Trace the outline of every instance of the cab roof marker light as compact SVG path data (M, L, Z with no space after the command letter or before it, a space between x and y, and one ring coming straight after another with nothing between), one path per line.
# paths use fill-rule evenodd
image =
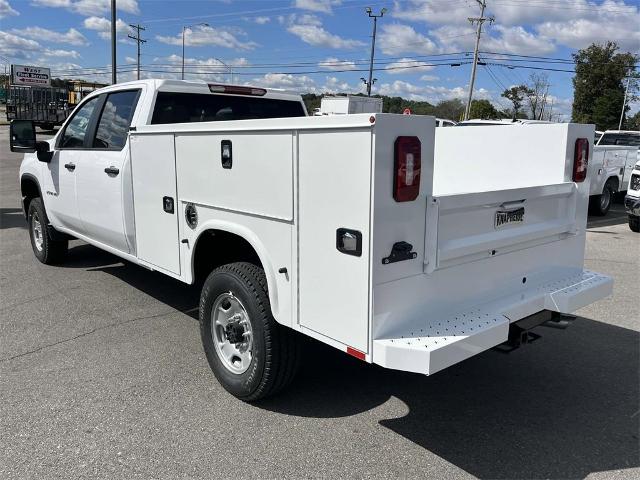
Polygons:
M226 85L212 84L208 84L210 92L215 93L220 93L242 95L258 96L262 96L266 95L267 91L266 89L252 87L236 86Z

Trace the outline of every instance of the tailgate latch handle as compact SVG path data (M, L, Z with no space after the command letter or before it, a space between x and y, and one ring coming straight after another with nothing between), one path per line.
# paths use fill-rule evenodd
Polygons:
M500 205L501 208L506 209L516 208L520 207L526 203L526 199L521 199L523 200L519 200L510 202L505 202Z
M413 247L410 243L403 241L394 243L392 250L389 256L382 259L382 263L386 265L387 264L393 263L401 261L414 259L417 258L417 253L412 251Z

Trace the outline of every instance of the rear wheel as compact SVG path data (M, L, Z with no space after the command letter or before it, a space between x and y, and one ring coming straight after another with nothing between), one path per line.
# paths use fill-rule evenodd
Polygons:
M628 217L629 228L634 232L640 232L640 216L630 215Z
M35 198L29 203L28 216L28 224L31 243L34 254L39 261L45 264L53 264L60 263L66 254L68 247L68 240L53 240L50 235L46 213L41 198Z
M298 369L300 353L297 333L278 324L272 316L267 289L266 279L263 270L256 266L245 262L239 262L222 266L213 271L206 280L202 290L200 304L200 322L202 342L210 366L219 382L228 392L245 401L254 401L275 394L290 383Z
M611 181L607 181L603 189L602 194L591 197L589 205L590 211L593 215L602 216L606 215L610 209L615 191L615 184Z

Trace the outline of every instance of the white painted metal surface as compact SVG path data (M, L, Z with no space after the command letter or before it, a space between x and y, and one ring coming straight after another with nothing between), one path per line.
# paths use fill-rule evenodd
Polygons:
M383 103L381 98L376 98L357 96L324 96L321 100L321 104L318 115L354 114L365 113L381 113L382 109Z
M365 353L365 359L392 368L431 374L505 340L510 323L545 309L569 312L610 293L611 279L583 271L586 217L589 182L574 184L571 179L576 138L594 138L592 125L515 125L505 129L489 126L436 129L433 117L366 114L149 126L156 91L209 92L203 82L140 81L151 93L140 99L130 139L131 159L124 159L122 221L128 248L135 247L135 255L109 245L80 226L72 228L52 218L53 226L116 254L189 283L193 281L193 254L201 238L216 229L241 236L253 247L266 273L271 308L277 321L345 351L349 346ZM421 142L420 192L414 201L397 202L393 199L394 143L398 136L416 136ZM339 227L357 231L362 235L362 255L347 255L336 248L336 232ZM416 256L396 263L382 263L396 242L408 242ZM495 221L498 211L525 210L521 220L497 228ZM221 142L231 141L234 162L230 169L221 168ZM198 226L187 226L183 213L190 202L198 210ZM41 178L34 156L27 157L21 170ZM164 212L162 198L174 198L174 213ZM273 98L300 99L290 94L268 91ZM438 333L443 321L452 326L451 334ZM111 91L132 87L126 84L107 88ZM102 191L96 191L92 202L99 199ZM469 329L465 319L474 317Z
M158 268L180 275L180 266L178 224L182 216L177 204L177 196L174 137L170 135L152 135L148 136L132 136L130 139L134 210L135 214L136 248L139 259ZM173 213L164 210L164 198L169 198L173 206Z

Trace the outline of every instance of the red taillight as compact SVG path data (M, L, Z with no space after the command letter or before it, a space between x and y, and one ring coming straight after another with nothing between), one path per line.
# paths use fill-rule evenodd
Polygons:
M259 88L239 86L227 85L209 84L209 90L213 93L221 93L241 95L264 96L267 92L265 89Z
M394 151L395 165L393 197L397 202L403 202L415 200L419 194L421 166L421 143L418 137L401 136L396 139L394 147Z
M573 168L573 182L582 182L586 179L589 155L589 141L585 138L578 138L575 143L574 161Z

